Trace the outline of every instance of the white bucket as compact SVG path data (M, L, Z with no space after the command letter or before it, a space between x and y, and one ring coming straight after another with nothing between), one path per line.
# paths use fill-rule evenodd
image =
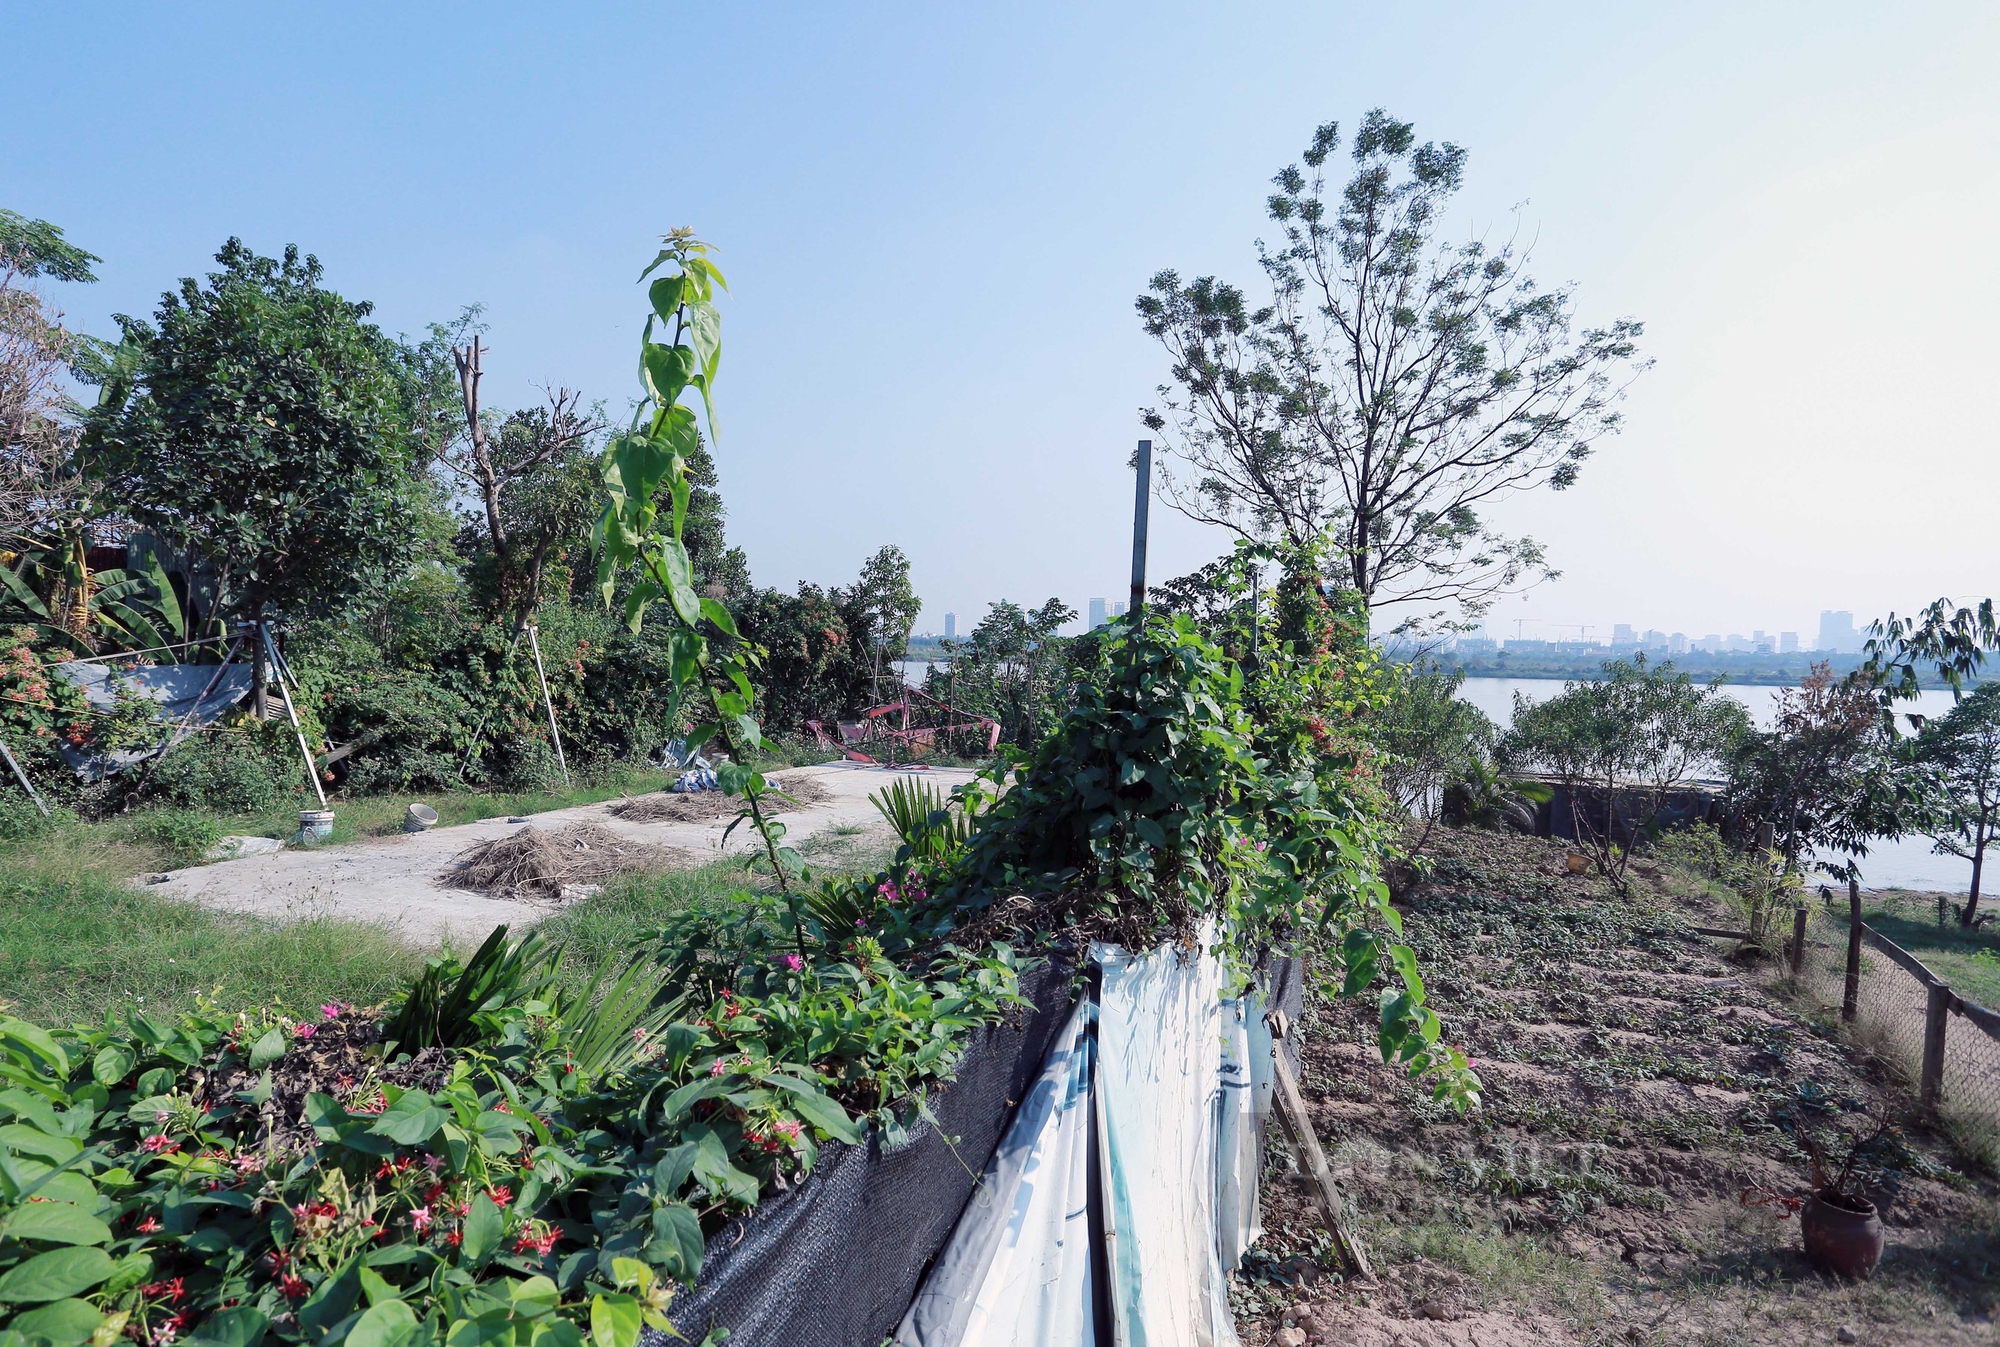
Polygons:
M429 806L419 803L413 803L408 807L402 830L407 833L415 833L425 831L436 825L439 819L437 812Z
M308 843L323 842L330 838L335 818L334 810L301 810L299 816L301 840Z

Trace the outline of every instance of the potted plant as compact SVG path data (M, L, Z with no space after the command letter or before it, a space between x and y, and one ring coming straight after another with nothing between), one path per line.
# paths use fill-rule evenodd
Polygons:
M1871 1133L1843 1129L1833 1150L1813 1132L1801 1127L1794 1136L1807 1155L1812 1194L1802 1200L1753 1185L1742 1194L1742 1204L1776 1206L1780 1219L1799 1216L1805 1254L1814 1266L1849 1278L1868 1278L1879 1263L1884 1249L1884 1231L1876 1205L1862 1194L1856 1175L1857 1163L1901 1140L1886 1114Z

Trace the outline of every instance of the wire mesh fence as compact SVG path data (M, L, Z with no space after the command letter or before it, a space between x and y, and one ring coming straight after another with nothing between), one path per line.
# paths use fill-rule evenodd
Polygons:
M1963 999L1944 980L1909 953L1864 926L1859 949L1851 1015L1846 1011L1849 945L1846 922L1820 921L1808 932L1793 991L1820 1018L1842 1021L1850 1038L1911 1087L1967 1148L2000 1158L2000 1013Z

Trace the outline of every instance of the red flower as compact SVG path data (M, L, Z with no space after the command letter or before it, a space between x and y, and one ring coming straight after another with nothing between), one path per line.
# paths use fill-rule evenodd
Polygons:
M551 1228L538 1235L532 1230L525 1230L518 1236L514 1246L514 1252L522 1254L532 1252L540 1256L546 1256L560 1239L559 1231Z
M505 1206L513 1199L512 1189L506 1185L499 1185L488 1189L488 1195L496 1206Z
M163 1298L171 1302L178 1302L185 1297L184 1277L176 1277L171 1279L149 1283L140 1288L141 1295Z
M279 1285L282 1294L289 1298L296 1299L304 1296L309 1292L310 1288L304 1280L292 1274L288 1273L281 1277Z
M139 1233L158 1233L162 1228L160 1221L148 1215L136 1228Z

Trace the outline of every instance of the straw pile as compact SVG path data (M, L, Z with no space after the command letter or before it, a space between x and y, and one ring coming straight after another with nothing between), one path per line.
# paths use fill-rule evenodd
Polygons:
M742 798L717 790L683 794L663 791L635 798L629 797L609 806L610 813L624 822L699 822L734 816L742 807ZM829 792L814 778L805 774L787 778L772 778L772 785L798 803L774 801L770 813L781 813L822 802L829 798Z
M451 885L509 899L560 901L568 890L595 888L613 877L636 870L663 867L671 862L672 851L628 839L598 824L584 822L553 831L527 826L507 837L475 845L459 855L441 878Z

